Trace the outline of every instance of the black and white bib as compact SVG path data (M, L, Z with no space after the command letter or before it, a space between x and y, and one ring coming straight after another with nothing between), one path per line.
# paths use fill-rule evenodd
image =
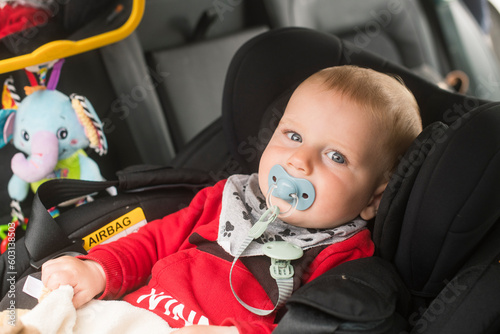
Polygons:
M266 200L260 190L257 173L250 175L232 175L228 179L223 192L221 213L219 223L218 244L227 252L234 256L248 234L249 230L259 219L267 209ZM288 241L300 247L304 250L317 246L328 245L343 241L349 238L366 227L366 221L360 218L331 229L302 228L285 223L278 218L268 226L267 230L258 238L248 246L242 256L248 256L263 255L262 245L271 241Z

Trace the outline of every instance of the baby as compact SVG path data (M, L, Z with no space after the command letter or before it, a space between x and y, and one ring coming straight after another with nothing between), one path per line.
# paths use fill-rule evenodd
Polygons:
M401 82L393 77L367 69L351 66L339 66L322 70L305 80L293 93L281 120L261 158L258 174L233 176L199 192L187 208L148 224L135 233L111 243L94 247L88 255L77 258L63 257L46 262L42 270L42 280L46 287L53 290L64 284L74 286L74 307L82 305L98 295L102 299L122 299L138 307L145 308L161 316L173 327L182 327L178 333L271 333L282 314L283 294L268 268L276 262L268 257L262 247L272 241L286 241L299 255L283 261L293 266L290 291L296 289L343 262L373 255L374 247L365 222L375 217L383 193L398 161L422 129L418 106L412 94ZM294 189L291 197L278 196L282 182ZM256 225L260 226L267 218L268 228L254 235ZM306 194L297 195L303 187L309 189ZM250 244L242 246L246 240L251 240Z

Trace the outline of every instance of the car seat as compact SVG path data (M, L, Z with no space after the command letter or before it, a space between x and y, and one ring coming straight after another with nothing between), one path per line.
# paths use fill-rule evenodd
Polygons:
M455 325L453 333L475 333L498 330L499 289L495 279L499 269L498 221L500 214L500 180L495 176L499 168L500 132L500 104L476 99L442 90L404 68L361 50L348 62L343 51L345 47L354 47L334 36L304 28L285 28L264 33L244 44L234 56L226 77L223 100L223 124L229 148L235 159L232 168L213 172L219 177L256 171L260 154L278 121L290 96L297 84L316 71L325 67L352 64L399 75L413 92L420 106L425 129L402 159L383 197L377 217L372 226L377 255L371 258L352 261L337 267L297 291L286 304L288 310L279 323L276 333L378 332L395 333L406 331L438 333ZM94 202L62 213L60 217L48 223L60 225L59 232L40 239L44 232L33 216L24 240L16 240L16 249L24 249L25 261L39 264L65 247L78 247L80 238L121 215L128 209L141 205L140 195L154 195L155 205L145 205L145 211L156 207L153 217L163 214L156 205L160 200L165 203L165 213L177 207L194 194L193 190L215 181L212 175L185 170L159 169L152 171L132 171L133 180L120 176L121 182L99 184L93 188L84 187L85 192L101 190L110 185L122 184L118 197L97 198ZM41 207L53 205L59 200L79 194L76 185L88 183L72 180L55 180L42 185L37 196L45 197L34 201L38 207L32 210L48 216ZM8 259L5 253L0 259L3 278L8 271ZM477 322L465 324L454 319L476 316ZM488 296L484 308L476 299ZM448 295L452 288L458 291L453 299ZM446 300L450 308L440 308ZM26 247L28 239L35 248ZM150 190L140 191L148 183ZM9 288L2 285L2 295ZM176 196L178 189L183 195Z
M276 30L260 36L247 43L235 56L227 76L223 103L224 123L230 149L239 164L241 173L256 172L260 154L278 121L295 85L321 68L346 64L354 64L401 76L406 84L413 92L420 107L425 129L402 159L385 192L373 228L373 236L377 251L377 257L345 263L295 293L287 304L288 312L277 327L276 333L331 333L338 327L339 333L408 331L434 333L470 333L497 332L500 307L498 300L500 290L492 278L499 273L499 254L500 180L497 175L500 165L500 102L491 103L442 90L401 67L360 49L356 57L346 58L345 49L354 47L332 35L299 28ZM484 304L476 301L483 298Z

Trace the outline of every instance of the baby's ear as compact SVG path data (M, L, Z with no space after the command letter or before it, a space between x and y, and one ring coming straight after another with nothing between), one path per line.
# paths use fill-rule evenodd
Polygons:
M384 183L378 186L372 196L367 206L361 211L360 215L362 219L367 220L374 218L378 210L380 203L382 195L387 186L388 182L384 182Z

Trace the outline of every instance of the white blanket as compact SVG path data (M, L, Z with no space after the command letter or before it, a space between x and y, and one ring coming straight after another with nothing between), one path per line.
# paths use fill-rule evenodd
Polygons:
M65 285L53 291L46 297L33 309L20 317L23 326L35 328L42 334L53 334L80 333L84 334L97 333L141 334L146 333L170 333L176 330L169 327L168 323L160 317L150 311L136 307L124 301L111 301L93 300L76 310L72 304L73 290L71 286Z

